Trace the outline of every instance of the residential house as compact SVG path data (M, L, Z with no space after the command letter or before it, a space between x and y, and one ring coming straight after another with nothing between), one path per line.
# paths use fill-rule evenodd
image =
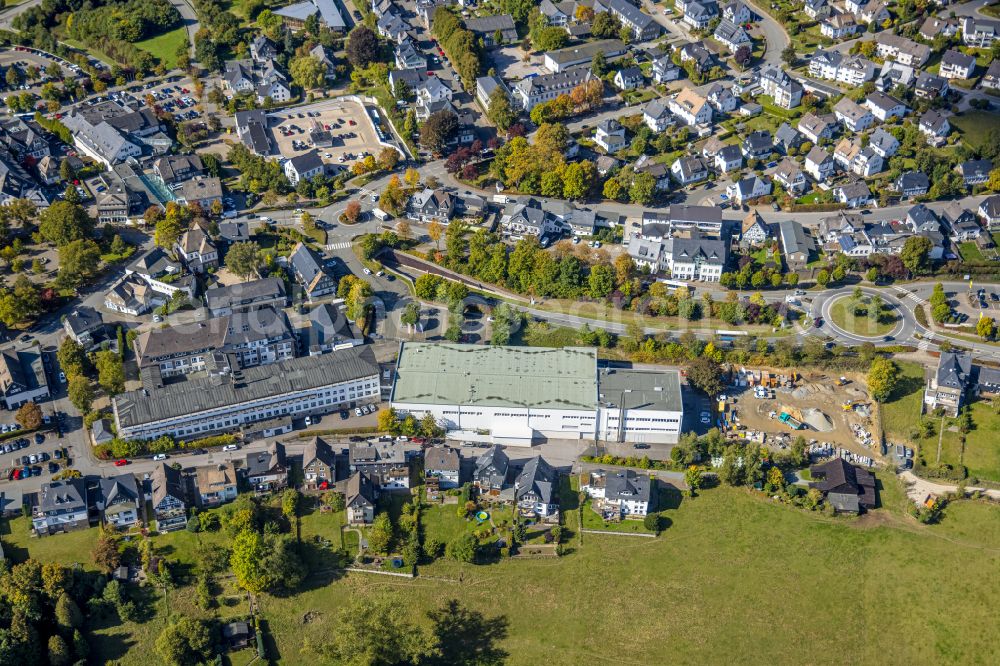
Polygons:
M791 220L783 220L778 223L778 229L783 255L787 270L794 272L804 269L810 261L810 255L815 254L816 246L814 239L807 234L803 226L798 222Z
M345 490L345 501L348 525L369 525L374 521L375 506L378 496L378 490L367 473L363 471L357 471L348 479Z
M929 138L943 140L950 134L951 128L947 116L935 110L929 110L921 116L918 126L919 130Z
M310 356L315 356L346 348L364 344L364 336L354 323L346 317L342 308L332 304L323 303L309 311L309 327L302 333L305 340L305 346Z
M424 450L424 470L425 478L435 480L440 490L460 487L460 458L456 449L445 446L435 446Z
M965 353L955 352L941 352L936 372L931 377L924 392L924 403L929 411L940 409L952 416L956 416L963 402L969 384L971 380L972 368L971 357Z
M794 195L798 195L805 191L807 184L805 176L798 164L793 158L785 157L778 165L773 175L774 180L781 184L786 191Z
M956 201L951 201L942 213L941 218L952 240L958 242L975 241L983 235L983 230L976 219L976 215L966 209Z
M613 80L615 86L620 90L632 90L645 86L645 80L640 68L635 66L619 69L615 74Z
M245 474L248 482L257 494L279 491L288 486L288 467L284 445L279 442L271 442L265 450L256 453L252 452L246 455Z
M863 5L857 15L861 23L866 24L875 24L880 27L892 18L888 11L884 2L874 0Z
M927 41L933 41L938 34L942 34L946 37L953 37L958 31L958 20L951 18L947 18L931 15L926 18L919 29L918 33Z
M745 244L756 246L763 244L771 235L767 224L756 210L752 210L742 221L741 226L740 241Z
M349 466L352 473L360 471L365 472L380 491L387 490L401 490L410 488L410 463L409 458L402 444L391 443L375 443L367 445L352 445L349 450Z
M976 59L973 55L968 55L952 49L948 49L942 56L940 63L939 70L940 76L949 79L961 79L963 80L971 78L976 66Z
M790 150L798 148L802 143L802 136L786 122L780 125L774 136L774 146L787 155Z
M919 171L909 171L901 174L894 182L893 187L904 198L911 198L924 195L929 191L929 180L927 176Z
M858 24L853 15L845 13L846 14L836 14L823 19L820 23L820 31L823 36L832 39L840 39L852 36L858 32L859 28Z
M670 169L675 180L682 185L687 185L708 179L708 170L703 160L699 157L684 156L677 159L672 164Z
M652 482L649 476L629 469L611 471L599 469L580 474L580 490L592 499L592 507L606 520L616 521L627 518L642 519L650 512L652 497Z
M815 145L819 144L824 139L832 139L836 131L836 124L839 119L833 114L826 114L818 116L808 111L799 121L797 128L799 132Z
M869 109L874 117L880 121L884 122L897 117L901 118L906 115L908 109L905 104L894 98L881 92L876 91L870 94L865 101L864 106Z
M882 157L886 159L890 158L896 154L900 147L900 142L890 133L880 126L872 132L869 137L869 146Z
M31 513L32 527L37 536L45 536L89 527L87 494L83 479L78 478L43 483L39 492L38 502Z
M850 171L862 177L866 178L881 172L884 167L884 161L881 155L877 152L869 145L863 148L852 160L849 166Z
M477 37L482 39L485 47L490 48L518 42L518 35L513 17L509 14L500 14L469 18L465 20L465 27ZM496 42L497 33L500 37L500 41Z
M743 154L739 146L735 145L728 145L719 150L716 154L714 160L714 165L716 169L722 173L727 173L741 169L743 165Z
M645 173L651 175L655 180L655 189L662 192L669 190L670 185L671 173L669 166L662 162L653 161L646 155L641 155L633 165L634 173Z
M891 60L886 60L875 80L876 88L883 92L890 92L898 86L911 87L918 71L913 67Z
M188 269L195 273L202 273L207 270L217 268L219 264L219 256L218 249L209 236L200 227L196 226L189 229L182 234L175 246L178 257L184 262Z
M803 8L804 13L810 18L817 21L820 21L831 15L831 7L828 0L805 0Z
M529 460L514 480L514 500L522 514L535 515L544 518L550 518L558 515L558 473L539 455Z
M712 0L701 0L699 1L691 1L684 3L682 22L688 25L694 30L705 30L709 25L719 14L717 4Z
M588 67L572 69L523 79L514 86L513 96L524 111L529 112L537 105L554 99L562 94L568 94L574 88L581 84L594 80L594 76Z
M712 109L705 98L700 95L692 88L685 87L673 98L668 101L668 108L687 126L712 123Z
M425 188L411 197L407 209L407 217L412 220L427 223L434 221L444 224L448 223L454 213L456 205L456 197L441 188L435 189Z
M872 199L871 193L867 185L864 181L858 180L836 187L833 191L835 199L851 208L858 208L867 205Z
M994 40L1000 36L1000 21L984 19L977 16L969 16L963 18L961 31L963 43L967 46L979 48L990 48Z
M706 98L713 109L721 114L728 114L736 110L739 105L741 100L733 94L731 88L722 86L718 84L713 84L706 94Z
M481 496L488 498L496 498L507 487L510 465L508 455L498 446L494 446L476 458L472 483L479 491Z
M394 56L396 68L402 70L410 69L423 70L427 70L427 58L419 49L413 40L407 39L403 43L396 46Z
M850 139L845 137L835 147L833 156L835 163L841 167L845 171L849 170L851 165L862 150L861 142L859 138Z
M507 208L501 218L500 225L507 233L515 235L527 235L539 237L546 234L554 232L560 228L555 219L539 207L535 201L532 205L522 204L516 204Z
M728 186L726 192L732 201L740 205L744 203L770 194L772 187L771 182L756 175L750 175Z
M4 404L8 410L14 410L30 401L37 402L50 396L46 371L41 356L35 348L16 350L9 348L0 352L0 393Z
M992 232L1000 228L1000 195L992 195L983 200L980 204L978 210L978 214L982 219L988 230Z
M220 317L232 314L236 312L246 312L269 307L282 309L288 305L288 296L285 290L284 281L278 277L269 277L261 279L235 283L224 287L217 287L207 290L205 294L205 301L212 317Z
M204 509L218 506L236 499L238 492L238 482L236 469L232 460L227 462L200 466L195 469L195 487L196 503L199 508Z
M619 39L602 39L547 52L543 55L543 65L549 72L562 73L572 69L580 69L584 66L589 65L597 53L602 53L607 61L610 62L621 58L629 51L628 46Z
M961 176L965 185L970 187L974 185L985 183L989 178L989 174L993 167L992 162L987 159L982 159L978 160L968 160L955 167Z
M259 156L267 156L276 151L269 131L266 113L261 108L248 111L240 111L235 114L235 124L237 136L251 152Z
M151 497L153 516L156 521L156 530L160 532L166 532L184 528L187 521L185 495L180 471L162 463L153 470L151 482Z
M922 72L916 77L915 90L915 96L919 99L930 99L943 98L947 96L950 90L948 79L942 76Z
M911 207L907 212L905 220L908 225L910 225L914 232L919 234L930 231L936 231L940 230L940 223L936 213L922 203Z
M661 98L655 98L646 104L643 108L643 122L654 132L658 133L664 131L675 122L668 107Z
M736 24L729 20L724 18L719 23L713 35L716 40L728 49L731 53L735 54L740 47L745 46L749 47L753 44L750 37L740 24Z
M313 150L288 159L284 164L284 172L290 183L294 186L298 184L301 180L308 180L310 181L321 174L325 173L325 166L317 151Z
M902 36L886 31L877 33L875 40L877 56L884 59L893 59L905 65L919 68L927 61L931 53L930 47L920 44Z
M302 458L303 485L305 490L316 490L320 491L328 489L335 483L337 474L336 455L330 446L323 438L313 437L305 446Z
M67 335L83 347L88 350L105 337L105 325L102 315L94 309L88 306L80 306L64 317L63 327Z
M159 158L153 162L153 172L165 185L170 186L178 184L204 173L204 167L200 158L196 155L167 155Z
M786 109L790 109L799 106L804 90L801 84L779 68L774 66L768 66L761 71L760 78L760 85L764 94L771 97L776 105Z
M633 40L637 42L645 42L653 40L660 35L662 28L650 15L643 12L635 5L627 0L594 0L593 7L595 14L606 11L618 18L623 27L631 31Z
M696 70L701 73L706 73L716 65L716 60L712 53L700 43L687 43L679 49L680 60L683 62L691 62ZM739 91L738 94L743 94Z
M500 77L494 76L477 77L476 88L476 99L484 110L488 110L491 98L495 90L500 89L510 102L511 94L506 85Z
M680 67L675 64L669 55L665 55L656 59L652 62L651 75L654 83L661 84L676 80L680 78Z
M825 182L832 174L835 168L835 163L829 152L825 149L817 145L812 148L805 158L805 170L818 182Z
M724 19L738 25L743 25L752 22L755 17L745 3L735 0L723 6L721 12Z
M833 507L835 512L858 514L865 510L874 509L876 505L875 478L869 471L853 465L842 458L838 457L825 463L810 467L810 476L817 481L810 482L810 487L821 491L826 501Z
M755 158L758 159L769 157L774 148L772 136L770 132L766 130L758 130L750 133L741 143L741 149L744 155L749 159Z
M325 270L320 257L312 250L303 243L298 243L289 257L289 264L296 279L302 287L307 300L312 301L331 294L335 294L337 289L337 280Z
M600 147L607 153L613 153L628 147L629 143L626 137L626 129L616 120L612 118L603 120L598 124L594 137L595 144Z
M116 476L100 479L100 493L97 502L97 508L101 513L104 523L119 529L126 529L140 523L144 509L145 499L139 488L134 475L130 473L125 473Z
M874 114L847 97L843 97L833 107L834 115L839 123L840 121L850 132L863 132L875 122Z
M987 71L982 78L980 84L982 88L987 89L996 90L1000 89L1000 58L991 63Z
M724 241L707 238L696 233L689 238L679 238L666 239L663 250L664 255L660 262L665 265L673 279L708 282L718 282L728 260L728 245Z

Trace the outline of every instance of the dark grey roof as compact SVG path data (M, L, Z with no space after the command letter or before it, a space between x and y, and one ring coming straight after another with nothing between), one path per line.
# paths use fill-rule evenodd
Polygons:
M498 487L502 486L506 481L509 468L509 459L503 450L498 446L494 446L475 460L475 479L481 483L487 483L491 486Z
M925 174L919 171L910 171L900 175L896 182L897 188L901 191L907 191L915 189L922 189L927 190L929 187L929 179Z
M140 496L135 476L131 472L108 478L102 478L100 482L101 495L97 507L102 510L119 503L128 502L139 503Z
M974 68L976 60L974 56L965 54L949 48L942 56L941 61L941 65L945 65L956 66L969 69Z
M918 227L922 226L929 223L937 223L938 219L937 215L925 205L921 203L910 208L907 212L907 219L913 224Z
M302 462L303 468L307 467L313 462L317 460L330 467L335 467L336 461L336 455L326 441L318 437L313 437L304 447Z
M282 279L275 277L270 277L207 290L205 296L208 307L213 310L238 306L249 305L256 302L268 301L285 295L285 285Z
M300 174L315 170L324 168L324 164L317 151L313 150L297 156L293 157L288 160L296 172Z
M219 237L226 242L232 243L250 240L250 235L249 226L247 222L242 220L238 220L233 222L223 222L218 225L219 233Z
M460 462L458 452L454 449L446 446L430 447L425 451L424 458L424 468L428 471L451 471L458 472L460 467Z
M87 332L103 325L103 318L101 314L92 308L87 306L81 306L66 316L65 323L74 333L78 335Z
M152 492L151 497L154 508L158 506L168 496L184 502L185 497L182 485L180 471L163 463L154 469L152 477Z
M597 470L605 475L605 498L611 500L649 502L651 498L651 482L649 476L645 474L640 474L632 470L625 470L613 471Z
M155 399L150 399L148 392L141 390L124 393L115 399L115 410L121 426L130 427L151 422L239 404L253 400L260 400L295 391L301 391L366 377L378 375L378 365L371 349L367 345L339 350L319 356L295 358L267 365L242 369L242 378L237 383L230 377L197 378L165 386L157 390Z
M345 502L348 507L355 507L359 505L374 505L375 501L375 488L368 474L362 471L358 471L349 478L345 490Z
M971 357L967 354L955 352L942 352L939 361L936 373L936 382L939 387L955 389L962 389L966 388L970 376L972 365Z
M526 463L515 481L515 499L519 501L526 494L533 493L545 504L557 504L556 498L557 485L557 472L540 456L535 456Z
M64 513L86 509L86 492L83 479L68 479L60 481L55 481L42 485L39 500L39 511L46 513L53 513L57 512Z
M699 257L706 263L710 265L725 265L727 256L727 243L721 240L697 237L693 238L674 238L672 254L674 261L691 261Z
M811 251L815 250L815 242L812 237L807 235L802 225L796 221L790 220L783 220L779 222L779 234L781 238L783 248L786 255L794 253L804 253L808 255Z
M820 481L809 484L827 494L827 499L836 506L838 501L849 500L843 508L856 511L856 507L875 508L875 479L870 472L850 464L840 457L826 463L814 466L810 469L811 475ZM836 499L830 495L837 495Z
M774 136L775 142L786 147L798 146L802 142L802 138L800 134L785 121L778 129Z
M670 206L669 213L669 219L671 223L675 224L687 222L704 223L721 223L722 217L722 209L712 206L704 206L684 204L675 204Z
M163 248L155 247L137 257L125 270L140 274L155 277L164 273L171 269L175 272L181 272L181 268L180 264L172 259Z
M246 458L246 473L248 477L254 477L281 474L286 470L285 446L279 442L271 442L266 450L255 453L247 453Z

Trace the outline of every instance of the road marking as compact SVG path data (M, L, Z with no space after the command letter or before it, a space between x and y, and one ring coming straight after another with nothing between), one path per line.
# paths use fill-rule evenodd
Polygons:
M334 250L347 249L353 246L351 241L347 241L338 243L325 245L325 249L330 250Z

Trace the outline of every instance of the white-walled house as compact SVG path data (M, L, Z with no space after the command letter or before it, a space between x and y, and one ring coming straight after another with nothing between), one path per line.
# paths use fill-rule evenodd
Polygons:
M620 470L608 470L598 469L580 474L580 490L593 500L592 508L597 511L606 519L619 520L625 518L633 518L642 519L649 513L652 494L651 490L652 482L648 476L628 469Z

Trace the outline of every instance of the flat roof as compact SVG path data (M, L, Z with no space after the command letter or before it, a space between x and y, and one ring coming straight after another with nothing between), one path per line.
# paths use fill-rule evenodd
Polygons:
M609 368L602 368L599 372L599 381L602 406L624 407L629 410L666 411L683 412L679 371L667 369L655 371Z
M448 405L471 405L549 409L571 409L592 410L597 406L597 353L595 348L552 348L474 345L403 342L400 347L392 398L393 403Z

